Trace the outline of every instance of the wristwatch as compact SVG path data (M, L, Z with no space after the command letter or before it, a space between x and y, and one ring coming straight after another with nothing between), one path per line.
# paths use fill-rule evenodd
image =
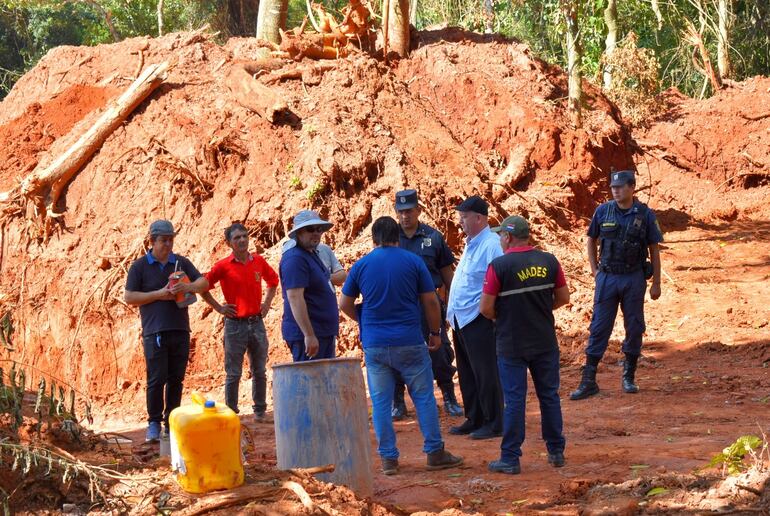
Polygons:
M437 337L441 335L441 332L439 331L430 331L429 334L431 336Z

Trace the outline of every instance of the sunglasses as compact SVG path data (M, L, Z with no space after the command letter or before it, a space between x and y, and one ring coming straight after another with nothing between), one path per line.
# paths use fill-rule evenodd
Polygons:
M309 226L304 228L303 229L303 230L309 233L322 233L327 229L323 226Z

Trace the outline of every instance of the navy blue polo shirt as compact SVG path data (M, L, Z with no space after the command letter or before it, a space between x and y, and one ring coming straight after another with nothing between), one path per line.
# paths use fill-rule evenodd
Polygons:
M596 209L587 232L587 236L597 239L600 235L600 227L602 222L609 218L616 219L618 224L625 226L632 224L636 216L643 207L643 205L635 199L630 209L624 210L619 208L616 201L612 200L599 205ZM653 210L647 208L646 219L646 231L645 240L648 245L655 244L663 242L663 236L659 225ZM609 213L613 209L616 213Z
M339 331L339 312L336 296L330 284L330 274L328 269L321 260L316 252L310 252L296 245L283 254L279 266L279 273L284 301L284 307L282 323L282 337L288 342L304 340L304 335L295 320L286 293L287 289L304 288L304 297L307 307L309 318L316 337L327 337L336 336Z
M453 265L456 261L443 236L440 232L425 224L419 223L416 231L411 238L407 237L400 225L399 247L422 257L424 262L427 267L433 281L435 290L443 286L443 280L440 274L440 270L445 267Z
M192 283L201 277L200 273L187 258L171 253L165 265L155 259L149 251L145 256L138 259L133 262L128 272L125 290L137 292L151 292L165 287L169 280L169 275L173 273L178 262L178 270L184 271ZM164 331L190 331L188 307L179 308L174 300L160 300L145 304L139 307L141 319L143 336L151 335Z
M419 300L420 294L434 292L434 283L423 260L412 253L396 247L378 247L359 260L353 265L342 289L343 294L354 299L362 294L363 302L359 318L362 344L365 348L391 346L408 346L425 345L421 322L422 310Z

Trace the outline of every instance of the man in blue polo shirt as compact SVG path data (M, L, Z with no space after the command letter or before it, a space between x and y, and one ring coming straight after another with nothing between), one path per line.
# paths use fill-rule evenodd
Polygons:
M160 437L162 420L168 431L168 420L170 412L180 405L184 378L189 357L190 329L187 306L179 307L175 299L178 293L201 293L208 289L208 282L188 259L172 252L176 233L168 220L157 220L150 225L151 248L146 255L133 262L128 273L124 297L126 304L139 307L141 317L143 342L147 373L146 397L148 417L147 441L157 441ZM191 282L179 282L169 287L169 275L178 270L183 271Z
M339 312L335 294L330 283L330 272L318 255L317 249L320 243L321 235L332 227L331 223L322 219L314 210L302 210L295 216L293 229L289 233L289 237L296 239L296 246L286 251L282 256L279 267L280 281L284 298L284 308L282 324L282 335L290 349L295 362L316 359L335 358L335 341L339 328Z
M440 309L433 281L422 259L414 254L399 248L399 226L392 217L379 217L372 226L372 236L376 248L353 265L342 290L339 307L350 318L359 323L367 370L368 385L372 402L372 417L384 474L391 475L398 472L398 451L391 415L394 389L397 373L405 381L415 405L419 426L424 438L423 450L427 455L427 469L432 470L459 466L464 460L445 451L440 431L429 352L438 349L442 345L440 328L441 322ZM429 327L429 345L425 342L421 327L421 304L424 310ZM363 296L363 304L357 308L354 303L359 294Z

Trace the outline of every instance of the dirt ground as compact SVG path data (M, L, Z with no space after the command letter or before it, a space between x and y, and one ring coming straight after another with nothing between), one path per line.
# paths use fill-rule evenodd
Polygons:
M587 84L586 129L571 128L565 106L566 79L562 71L534 58L524 44L450 30L418 34L412 57L388 68L367 56L354 56L310 81L287 80L270 86L286 98L294 116L274 125L233 102L223 72L253 55L253 41L235 39L220 47L201 34L174 34L158 39L139 38L106 47L55 49L17 85L0 107L0 192L71 143L70 130L85 128L147 63L173 60L171 77L104 145L68 186L61 204L62 230L48 242L28 238L28 223L21 217L2 227L0 242L0 315L11 312L15 326L13 360L62 376L93 400L94 432L121 432L135 440L129 463L136 475L152 475L154 484L141 493L121 493L137 508L148 501L187 505L195 502L175 488L167 469L143 443L144 382L137 312L120 302L126 266L141 252L142 235L151 219L168 216L182 229L175 246L203 269L225 254L220 231L233 220L246 221L256 246L275 267L292 213L311 206L338 224L325 237L347 267L370 248L368 232L372 219L391 212L393 192L408 186L420 189L426 222L443 230L458 257L463 241L451 209L464 196L478 192L490 200L493 220L518 212L530 218L536 243L561 259L572 291L572 302L556 314L561 347L567 466L556 470L547 465L539 431L539 411L531 388L528 400L528 424L521 476L489 474L485 465L499 456L499 440L477 442L445 433L458 420L440 415L448 450L467 458L462 470L424 472L420 436L414 419L396 423L403 473L392 478L376 473L374 499L363 503L345 489L306 480L306 489L330 511L388 513L430 512L582 514L761 512L768 504L767 464L739 480L760 494L721 480L716 471L694 473L739 436L770 432L770 310L765 292L770 276L770 222L768 170L770 166L770 79L757 77L701 102L666 91L669 112L633 134L600 91ZM639 197L657 212L663 231L663 296L646 304L647 328L637 396L620 390L622 323L620 319L599 373L600 395L577 403L566 398L578 382L591 311L592 282L583 256L583 235L594 206L607 198L606 179L609 169L638 168ZM221 320L200 302L192 307L193 350L185 386L221 398ZM243 415L258 444L248 453L251 484L276 474L273 426L253 424ZM280 306L277 300L267 321L271 364L291 359L279 334ZM340 334L340 353L359 357L354 326L345 323ZM300 510L283 498L268 505L278 514ZM176 160L196 174L197 181L167 164ZM248 378L243 378L241 404L247 407ZM654 486L668 489L663 495L645 496ZM82 460L104 460L103 451ZM371 434L373 463L379 464Z

